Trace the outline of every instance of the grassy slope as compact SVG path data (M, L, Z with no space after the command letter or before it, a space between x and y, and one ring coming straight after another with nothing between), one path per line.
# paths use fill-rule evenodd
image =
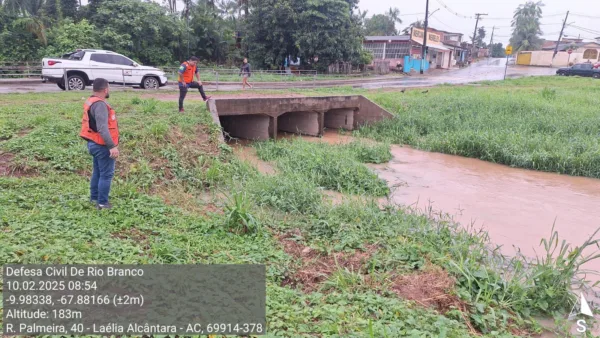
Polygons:
M477 158L488 161L524 168L574 175L600 178L600 120L597 115L600 102L600 82L583 78L558 78L542 77L507 81L503 83L485 83L480 87L439 87L430 90L428 94L423 94L419 91L408 91L405 95L375 94L370 97L396 115L396 120L361 130L360 134L382 140L415 146L420 149Z
M62 93L25 95L4 95L0 106L0 151L15 154L10 166L19 174L30 173L28 178L0 177L0 263L263 263L268 265L268 309L269 331L272 336L365 336L369 337L428 336L464 337L470 335L468 325L488 334L508 335L530 326L526 320L529 314L568 310L567 278L542 269L530 273L542 273L542 282L533 286L529 273L517 270L515 278L505 281L491 269L485 236L470 234L454 225L391 209L383 211L368 201L352 201L336 207L322 201L319 187L374 196L385 193L377 179L368 175L361 163L385 161L389 154L385 148L358 144L340 148L297 142L282 147L277 142L259 145L259 156L276 161L278 174L267 177L232 157L229 147L216 144L216 131L203 107L183 116L176 114L172 103L139 100L130 94L114 93L111 101L119 113L123 133L122 158L119 162L113 198L116 209L100 215L87 203L87 179L90 163L82 142L76 138L83 99L78 93ZM441 291L450 304L442 304L442 313L402 299L410 296L401 286L404 279L435 274L441 267L457 280L456 285ZM330 259L335 252L338 258L366 255L367 260L348 265L343 258L331 265L316 284L301 278L313 272L306 261ZM346 186L332 179L341 171L350 182L364 183ZM373 96L383 104L400 94L388 93ZM309 258L289 249L294 245L314 253ZM293 151L295 162L281 155L285 151ZM322 172L305 171L301 168L325 168ZM356 169L350 172L342 171L349 166Z

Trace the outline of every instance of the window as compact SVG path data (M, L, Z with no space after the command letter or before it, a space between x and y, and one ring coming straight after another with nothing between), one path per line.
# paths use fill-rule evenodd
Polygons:
M92 54L90 58L91 62L92 61L103 63L112 63L109 57L109 55L105 54Z
M583 59L592 60L597 60L598 58L598 50L596 49L587 49L584 51L583 58Z
M134 62L125 57L120 55L110 55L112 61L111 63L119 65L131 66L133 63Z
M410 44L408 43L388 43L386 47L385 59L401 59L405 56L410 54Z
M582 65L578 64L577 64L573 66L573 69L578 70L583 68Z
M593 66L590 62L589 64L585 64L581 65L581 69L589 70L593 69Z
M384 43L374 42L368 42L363 44L363 48L373 54L374 59L383 59Z

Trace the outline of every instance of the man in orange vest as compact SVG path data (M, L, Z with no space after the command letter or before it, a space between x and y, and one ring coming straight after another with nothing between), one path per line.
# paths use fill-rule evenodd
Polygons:
M102 78L96 78L93 83L93 95L84 102L80 136L88 142L88 149L93 158L93 169L90 186L91 200L99 210L112 208L109 202L109 196L112 179L114 175L116 159L119 155L118 145L119 141L119 131L115 112L105 100L109 98L109 85L107 80Z
M199 72L197 66L199 60L196 56L192 56L189 60L181 64L179 70L179 77L178 79L180 95L179 98L179 112L182 113L184 112L183 103L189 88L193 88L198 89L202 97L205 102L211 98L206 96L203 87L202 83L199 76ZM196 76L197 82L192 80L194 80L194 75Z

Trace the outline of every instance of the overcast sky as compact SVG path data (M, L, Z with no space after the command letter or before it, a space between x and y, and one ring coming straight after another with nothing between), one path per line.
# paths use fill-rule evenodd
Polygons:
M437 29L463 33L465 39L472 35L475 25L474 13L485 13L490 15L480 20L479 26L485 26L487 33L486 42L489 43L492 27L496 26L494 41L507 44L512 31L510 27L514 10L521 4L525 3L525 0L429 0L430 13L439 8L430 18L430 26ZM544 0L542 27L544 38L551 40L558 39L561 26L567 11L572 11L567 22L588 30L587 32L574 27L566 27L565 35L577 37L580 33L582 38L592 39L600 36L600 0ZM397 7L401 14L402 24L397 24L397 28L402 29L414 21L424 19L426 0L401 1L397 0L361 0L359 6L362 11L367 10L369 16L386 12L390 7ZM575 14L579 14L592 17L579 16Z

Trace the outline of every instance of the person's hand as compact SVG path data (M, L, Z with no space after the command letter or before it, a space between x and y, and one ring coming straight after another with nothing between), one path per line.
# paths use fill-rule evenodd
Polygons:
M198 81L198 85L201 86L203 85L202 81Z
M118 149L118 147L114 147L109 150L110 152L110 158L115 159L120 155L120 153Z

